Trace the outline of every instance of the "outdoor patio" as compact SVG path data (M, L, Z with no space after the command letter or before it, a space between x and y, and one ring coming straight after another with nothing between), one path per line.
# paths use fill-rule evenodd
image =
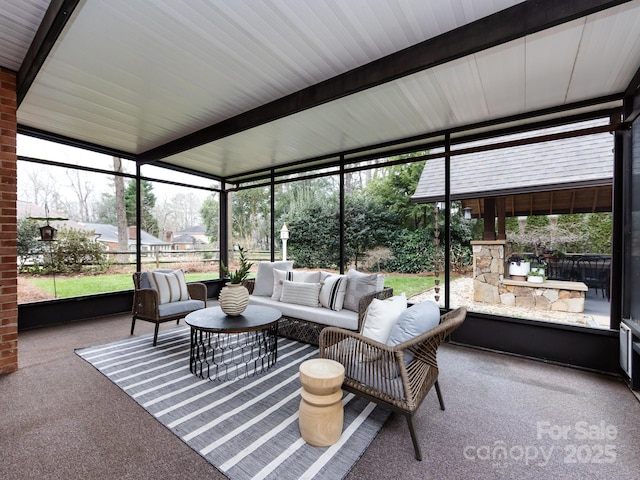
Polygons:
M435 394L430 394L418 412L415 422L425 459L420 463L415 460L405 420L393 414L346 478L384 479L389 478L518 478L633 478L640 469L637 441L640 433L638 400L625 384L618 378L452 345L445 345L440 349L441 385L447 410L440 412ZM19 352L20 370L0 378L2 416L0 427L2 431L0 474L2 478L98 479L129 478L225 478L221 474L105 377L74 353L75 349L128 338L130 315L118 315L23 332ZM549 425L566 426L575 430L578 421L597 429L604 425L615 426L615 438L594 440L557 439L536 430ZM591 460L572 463L565 461L573 445L596 449L603 443L612 444L616 456L599 463ZM492 448L501 444L514 453L499 461L483 459L481 447ZM537 458L517 458L516 449L528 445L536 449ZM154 325L143 323L135 330L138 336L151 334ZM161 332L174 328L176 324L163 324ZM543 450L551 454L546 461L542 456Z
M524 318L577 325L595 328L609 328L610 322L610 302L601 292L591 288L585 294L585 310L581 313L574 313L558 311L544 311L500 304L487 304L473 301L473 279L469 277L462 277L451 281L451 307L465 306L471 311L482 313L493 314L517 318ZM435 294L434 288L414 296L409 299L415 302L426 300L434 300ZM445 288L441 287L439 304L443 305L444 293Z

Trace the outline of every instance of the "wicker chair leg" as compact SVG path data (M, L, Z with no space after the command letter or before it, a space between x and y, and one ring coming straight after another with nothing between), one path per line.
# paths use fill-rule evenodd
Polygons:
M420 446L419 446L415 430L413 423L413 417L410 413L406 415L408 425L410 432L414 448L416 460L421 461L422 457Z
M436 380L434 385L435 387L441 410L445 411L445 408L441 391L438 381Z
M154 337L153 342L153 346L156 346L157 342L157 338L159 329L159 322L156 322L155 325Z
M132 334L133 336L134 330L136 319L135 317L132 317L131 332L131 336Z

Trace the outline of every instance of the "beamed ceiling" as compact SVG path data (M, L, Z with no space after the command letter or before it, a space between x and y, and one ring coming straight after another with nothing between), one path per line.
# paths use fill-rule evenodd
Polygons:
M149 0L4 0L0 5L0 65L18 72L19 131L149 163L159 163L233 182L249 173L307 161L333 162L342 154L352 160L357 152L383 156L398 148L441 141L448 132L453 140L498 129L622 107L622 98L637 89L640 60L640 1L554 0L520 1L512 0L282 1L230 0L206 1Z

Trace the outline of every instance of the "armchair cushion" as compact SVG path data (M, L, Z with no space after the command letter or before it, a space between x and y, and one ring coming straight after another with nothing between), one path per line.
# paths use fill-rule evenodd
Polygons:
M158 292L158 299L159 304L190 300L190 298L183 271L181 269L168 272L163 272L157 271L147 272L147 277L151 287Z
M382 343L386 343L392 329L400 315L407 310L407 297L403 294L399 296L395 296L385 300L373 299L370 304L366 312L362 334L364 336Z
M204 301L191 299L192 300L177 301L158 305L158 313L160 317L176 315L183 313L187 313L204 308L206 306Z
M278 262L259 262L254 287L252 294L258 296L264 296L271 297L273 294L274 279L273 272L274 269L289 271L293 268L293 261L280 261Z

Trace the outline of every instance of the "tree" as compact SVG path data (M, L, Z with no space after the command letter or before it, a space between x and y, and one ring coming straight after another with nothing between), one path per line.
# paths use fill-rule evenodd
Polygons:
M345 200L345 228L344 239L346 260L348 264L353 263L354 268L358 269L358 260L365 252L378 246L387 245L398 225L397 216L383 205L368 197L363 193L349 195Z
M219 193L213 193L204 200L200 209L200 213L205 231L209 239L210 243L214 243L219 238Z
M75 209L69 208L66 210L71 211L76 210L78 218L81 222L86 222L90 220L89 205L89 198L93 191L93 184L86 178L86 172L74 169L66 169L66 176L70 183L69 186L76 196L77 201L77 205Z
M153 187L152 183L146 180L140 180L141 192L142 218L140 222L142 230L157 237L160 233L157 219L153 215L152 213L156 203L156 197L153 193ZM136 225L136 182L132 180L128 182L125 192L126 215L128 225Z
M102 270L106 268L108 263L108 257L102 244L94 240L91 233L81 229L63 228L58 233L58 240L54 242L50 242L51 252L51 258L50 262L45 261L43 265L45 270L51 270L61 273L77 273L83 271L86 267L90 267L94 270Z
M18 267L21 272L27 263L36 263L42 252L42 242L40 241L39 226L34 220L23 218L19 218L17 222L17 245Z
M412 163L393 166L384 169L386 175L372 180L366 188L367 192L379 203L389 209L389 211L398 217L399 224L406 228L413 229L426 226L427 222L427 209L425 205L412 202L411 197L415 192L425 165L424 160Z
M114 175L115 199L114 197L115 211L115 217L118 235L118 251L123 252L128 252L128 246L129 234L127 222L124 179L121 175ZM122 160L118 157L113 157L114 172L118 173L123 173ZM118 254L118 263L128 263L128 254Z
M232 207L232 237L234 243L266 249L270 244L270 188L262 187L253 188L236 191L230 193L230 199Z

